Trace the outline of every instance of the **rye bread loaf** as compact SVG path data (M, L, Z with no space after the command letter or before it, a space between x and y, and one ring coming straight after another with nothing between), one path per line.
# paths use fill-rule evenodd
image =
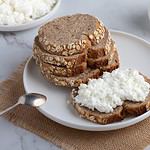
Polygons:
M123 107L121 106L118 107L114 109L115 110L111 113L103 113L96 110L93 111L83 106L79 106L81 105L77 103L75 103L75 99L74 98L78 93L77 89L73 89L71 95L71 101L73 105L76 110L80 115L80 117L84 118L96 123L102 124L106 124L122 120L124 118L125 114L124 115Z
M84 72L87 68L87 64L88 63L84 62L78 65L71 69L64 67L57 66L48 64L41 62L40 63L40 69L44 72L48 72L46 73L50 74L63 77L71 77L79 74Z
M109 53L105 56L97 58L98 59L92 58L87 58L87 62L89 67L94 68L99 68L100 67L109 65L111 61L112 61L115 56L117 52L117 50L113 41L112 42L110 48L111 49Z
M104 25L96 18L90 15L86 14L76 14L74 15L61 17L49 22L40 28L38 35L39 43L42 45L43 49L47 51L52 54L64 56L68 56L76 54L81 53L86 49L87 49L92 45L99 43L100 41L104 36L105 28L104 30Z
M108 71L106 72L111 72L116 69L119 68L120 64L119 56L117 51L116 50L114 58L111 60L109 62L107 66L101 66L99 69L103 72Z
M83 118L85 118L93 122L95 122L101 124L106 124L122 120L123 119L126 117L131 116L137 116L142 114L150 110L150 93L149 93L144 102L134 102L127 100L124 102L122 106L116 107L112 113L102 113L96 110L93 111L89 109L86 107L79 105L81 104L75 103L75 97L78 93L78 89L76 88L77 89L73 89L71 93L71 101L73 105L76 110L80 115ZM150 79L149 79L145 77L145 81L149 83L150 85Z
M82 63L87 61L87 54L86 50L82 53L70 56L59 56L50 54L40 48L39 44L35 41L34 45L33 46L33 57L36 59L38 59L45 63L47 63L53 65L69 68L72 68Z
M73 87L77 87L82 83L87 83L89 79L97 78L101 76L102 75L104 71L106 71L110 72L119 67L119 61L118 54L117 52L112 62L111 60L111 63L113 64L110 64L107 66L102 67L98 69L94 69L88 68L82 73L72 77L62 77L54 75L53 75L46 70L45 71L41 70L41 72L45 78L46 79L51 82L52 82L56 85L62 86Z
M110 33L105 27L105 30L103 39L101 39L99 43L95 45L91 45L91 46L88 50L88 58L91 58L96 59L100 57L102 57L108 55L109 51L110 53L112 40L110 34Z
M51 82L52 82L56 85L60 86L73 87L77 87L82 83L87 83L89 79L97 78L102 75L102 72L98 69L92 69L88 68L87 70L80 74L72 77L63 77L52 75L46 71L42 71L41 69L41 72L45 78L46 79Z

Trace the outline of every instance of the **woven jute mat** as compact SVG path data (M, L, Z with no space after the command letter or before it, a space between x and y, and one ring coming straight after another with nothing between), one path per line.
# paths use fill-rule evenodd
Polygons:
M133 126L126 128L118 130L107 132L90 132L77 130L66 127L56 123L51 120L47 118L35 109L27 106L21 106L21 105L4 115L6 119L18 126L26 129L53 143L62 148L68 150L140 150L145 148L150 142L150 120L149 118ZM9 79L0 83L0 111L15 103L17 101L18 97L24 94L24 89L23 85L22 76L24 65L21 65L17 71L11 75Z

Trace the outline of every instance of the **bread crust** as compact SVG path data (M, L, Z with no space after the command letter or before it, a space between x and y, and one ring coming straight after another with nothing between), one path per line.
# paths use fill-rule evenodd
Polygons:
M54 75L62 77L70 77L75 76L79 74L84 72L87 68L87 64L88 63L84 62L83 63L76 66L72 69L70 69L63 67L52 65L41 62L39 63L40 65L40 69L44 72L46 72L52 75Z
M98 69L91 69L89 68L82 73L78 75L71 77L62 77L56 76L51 74L46 71L42 71L41 69L41 72L45 78L46 79L49 81L54 83L55 85L60 86L73 87L77 87L82 83L86 83L90 80L89 79L97 78L102 75L102 72Z

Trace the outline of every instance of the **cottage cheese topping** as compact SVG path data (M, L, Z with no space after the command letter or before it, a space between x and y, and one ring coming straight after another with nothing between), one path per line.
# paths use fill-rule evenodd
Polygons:
M80 104L82 106L88 107L88 108L93 110L95 109L101 112L110 113L108 112L113 112L113 108L115 108L118 106L122 105L124 100L128 100L136 102L141 101L141 102L146 100L145 99L148 94L150 89L150 84L146 83L143 76L139 74L138 70L133 70L129 69L123 70L119 69L115 70L111 73L106 72L104 73L102 78L97 79L93 79L88 82L88 84L81 84L79 87L78 94L75 98L75 102Z
M23 24L33 20L41 17L47 14L52 9L56 2L56 0L0 0L0 25L10 25Z

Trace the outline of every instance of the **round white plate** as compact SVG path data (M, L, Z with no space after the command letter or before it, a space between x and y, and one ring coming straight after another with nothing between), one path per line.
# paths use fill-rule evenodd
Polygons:
M50 12L42 17L41 17L38 19L36 19L27 23L19 25L0 25L0 31L20 31L33 28L43 24L44 23L49 20L59 7L61 2L61 0L57 0L57 3L56 4Z
M119 122L117 122L105 125L100 125L81 118L79 116L74 109L71 104L67 104L67 100L69 99L71 89L62 87L58 87L52 84L51 84L43 78L40 72L38 67L35 64L34 60L31 58L28 62L25 67L23 78L24 86L27 93L34 92L38 92L44 94L48 97L48 99L47 103L40 107L39 111L49 118L63 125L74 128L83 130L96 131L100 131L113 130L126 127L137 123L150 116L150 111L143 114L143 115L136 117L127 118ZM115 41L118 48L121 60L121 67L124 68L132 68L137 69L141 72L148 76L150 76L150 70L149 72L150 62L150 44L142 39L132 35L125 33L117 31L111 31L112 36Z

